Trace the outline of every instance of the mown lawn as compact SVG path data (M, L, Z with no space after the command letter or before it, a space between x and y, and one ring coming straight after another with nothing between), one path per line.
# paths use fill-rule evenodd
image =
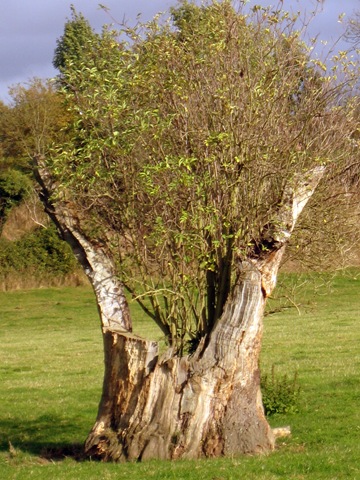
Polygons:
M278 443L277 451L267 456L191 461L108 464L76 460L83 442L95 418L102 384L102 341L92 292L87 288L39 290L0 293L0 479L38 479L160 479L202 479L206 480L271 479L360 479L360 276L354 273L336 277L331 287L322 287L315 292L309 282L305 284L298 296L301 314L294 308L266 316L262 368L269 372L273 364L278 375L287 373L291 377L297 370L301 389L300 412L289 415L278 415L271 418L272 426L291 425L292 436ZM139 314L136 329L153 338L161 337L156 328ZM272 301L269 309L276 309L277 303ZM286 283L292 282L294 278L287 276Z

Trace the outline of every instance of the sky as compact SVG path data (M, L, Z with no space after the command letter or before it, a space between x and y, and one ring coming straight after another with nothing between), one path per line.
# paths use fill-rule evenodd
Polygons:
M140 12L144 21L149 19L159 12L165 12L172 6L176 5L176 0L34 0L0 0L2 4L0 16L0 101L9 102L8 88L19 83L24 84L33 77L48 78L54 77L57 73L52 66L52 61L57 39L62 35L65 22L70 16L70 5L74 4L76 11L83 13L95 30L100 31L102 25L112 23L111 18L99 6L99 2L109 8L113 17L121 22L124 18L133 23ZM311 24L311 35L328 42L333 43L344 32L344 24L338 22L339 14L346 13L345 19L350 18L354 11L360 11L360 0L282 0L285 10L300 11L304 14L313 11L315 6L320 3L323 7ZM248 5L277 5L277 0L250 0ZM339 42L337 48L346 49L345 43Z

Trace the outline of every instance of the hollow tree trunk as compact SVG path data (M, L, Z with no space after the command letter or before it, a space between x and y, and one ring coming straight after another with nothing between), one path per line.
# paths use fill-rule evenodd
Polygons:
M237 278L225 304L224 309L208 336L204 337L193 356L179 357L170 349L159 358L157 344L132 335L129 314L121 283L115 276L112 263L104 251L85 237L76 219L76 213L64 202L51 203L50 196L52 187L45 168L39 166L39 173L42 199L50 215L60 228L86 272L94 288L101 318L104 341L105 371L102 396L96 422L86 441L85 452L93 458L119 461L130 460L190 458L266 452L274 448L274 436L265 418L262 404L258 363L261 345L263 312L266 299L275 285L278 268L288 239L301 211L312 194L323 173L323 169L317 168L292 183L284 194L284 199L272 224L264 227L263 238L266 249L260 249L244 260L237 259Z

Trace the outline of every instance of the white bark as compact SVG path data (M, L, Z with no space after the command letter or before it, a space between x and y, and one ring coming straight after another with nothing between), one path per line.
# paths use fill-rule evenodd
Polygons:
M264 233L264 237L268 242L273 244L273 250L264 254L263 256L259 256L254 260L262 275L262 284L265 295L268 297L276 286L277 274L287 243L296 225L298 219L305 206L312 196L317 186L321 180L325 172L325 166L317 166L312 169L298 176L289 184L285 190L282 203L275 217Z
M126 332L131 330L128 307L122 284L116 276L114 266L109 257L105 255L102 249L94 247L79 231L72 227L71 222L65 220L67 229L68 229L81 246L86 257L87 262L84 266L84 270L94 290L96 298L102 326L104 332L108 329L116 330Z
M63 237L69 244L87 276L94 290L102 327L104 332L108 329L113 329L124 332L131 331L131 320L122 282L116 276L114 266L110 258L105 252L101 246L87 238L82 231L75 205L60 199L52 202L52 197L57 185L53 185L51 177L44 164L44 160L40 157L36 159L38 167L37 172L37 179L41 189L39 193L40 198L43 203L48 214L57 226Z

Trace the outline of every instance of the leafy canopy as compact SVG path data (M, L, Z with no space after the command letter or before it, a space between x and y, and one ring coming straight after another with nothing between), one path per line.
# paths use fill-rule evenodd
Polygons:
M348 152L348 117L339 105L343 94L331 77L320 75L318 67L310 62L308 48L300 40L290 14L262 9L247 14L235 9L230 1L211 1L201 6L181 1L167 22L157 17L150 23L132 29L125 26L116 31L104 29L101 35L89 34L85 50L76 49L77 61L64 62L55 56L64 83L63 96L74 120L68 140L54 150L49 167L58 180L60 194L76 203L82 229L88 237L100 241L116 261L121 278L133 295L160 326L170 343L182 349L186 339L195 342L210 330L221 313L235 278L237 263L245 258L256 257L276 246L267 234L289 186L312 167L341 160ZM77 16L66 27L57 49L58 54L83 41L82 27L86 30L82 16Z

